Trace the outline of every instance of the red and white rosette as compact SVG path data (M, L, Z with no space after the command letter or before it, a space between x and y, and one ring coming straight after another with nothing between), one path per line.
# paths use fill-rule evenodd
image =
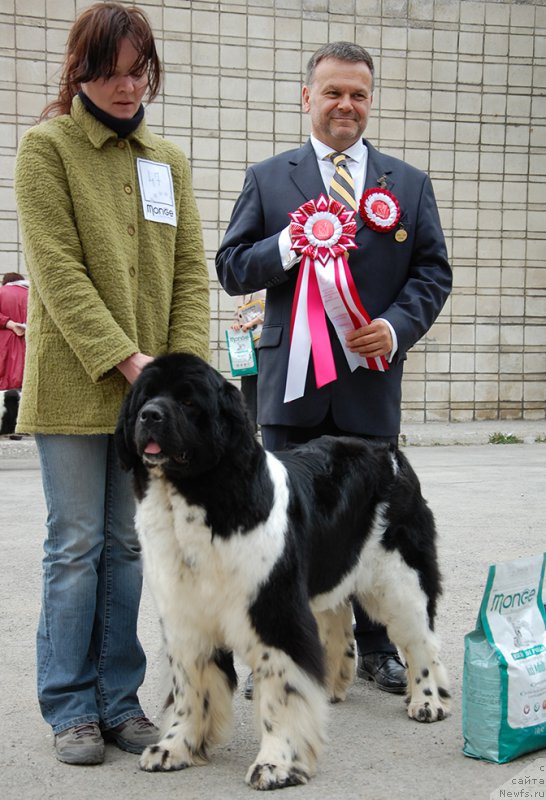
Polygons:
M376 231L386 233L392 230L397 226L401 213L400 206L396 197L389 190L382 188L371 188L364 192L361 199L359 208L361 216L367 226Z
M302 254L292 310L290 337L290 349L284 403L303 397L309 361L312 353L317 388L321 387L337 378L326 318L327 314L337 334L351 371L360 366L385 372L389 367L384 357L366 358L349 350L344 342L347 333L370 323L371 319L360 301L347 261L347 251L356 248L355 238L356 232L355 213L334 199L321 195L318 199L309 201L289 215L291 219L290 230L293 250Z

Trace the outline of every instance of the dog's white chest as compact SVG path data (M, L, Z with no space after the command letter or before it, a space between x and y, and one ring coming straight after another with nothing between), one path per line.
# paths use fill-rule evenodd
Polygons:
M273 566L282 553L284 545L284 513L276 514L252 531L233 531L229 537L214 536L207 523L204 510L196 506L189 505L183 496L164 480L152 478L145 497L138 507L136 521L142 548L146 577L162 618L172 613L195 619L196 625L209 627L214 639L232 640L226 629L236 627L234 621L244 619L261 586L268 578Z
M152 480L144 501L140 505L137 512L137 525L143 548L146 568L154 564L161 572L169 574L175 571L179 582L195 579L202 581L217 570L217 560L215 543L210 530L206 524L204 511L196 506L191 506L163 480Z

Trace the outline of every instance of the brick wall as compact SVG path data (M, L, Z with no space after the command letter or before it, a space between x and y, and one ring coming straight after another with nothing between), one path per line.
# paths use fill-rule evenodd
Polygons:
M377 83L372 116L366 135L380 148L429 172L434 184L454 272L454 292L434 327L409 355L404 382L404 421L544 418L546 390L546 16L545 0L508 2L457 0L234 0L191 2L180 0L140 0L155 30L166 74L163 92L146 113L153 130L179 143L192 161L195 191L201 211L211 279L211 343L215 365L228 372L223 333L233 311L233 302L215 282L214 256L242 183L246 165L302 143L308 132L308 118L300 112L301 76L309 55L324 42L341 39L357 41L369 49L376 61ZM32 124L56 88L67 31L77 12L90 3L71 0L0 0L0 272L24 271L12 186L13 165L18 138Z

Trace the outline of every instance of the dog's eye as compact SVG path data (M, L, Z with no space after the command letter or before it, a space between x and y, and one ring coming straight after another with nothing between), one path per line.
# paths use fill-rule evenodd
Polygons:
M185 398L181 401L183 405L188 406L193 406L193 402L191 398Z

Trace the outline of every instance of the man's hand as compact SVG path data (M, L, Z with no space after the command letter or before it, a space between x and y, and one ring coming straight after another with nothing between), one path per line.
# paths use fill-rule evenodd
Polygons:
M263 324L264 318L260 316L261 317L256 317L248 322L243 324L241 327L242 330L246 332L251 330L258 326L258 325Z
M393 344L390 328L382 319L372 320L370 324L355 330L348 334L346 338L346 342L349 350L368 358L373 358L383 356L387 356L392 352Z

